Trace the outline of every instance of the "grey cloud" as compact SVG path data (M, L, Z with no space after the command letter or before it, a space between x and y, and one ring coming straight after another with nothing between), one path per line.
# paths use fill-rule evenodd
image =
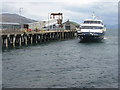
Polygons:
M84 19L83 17L87 18L83 15L87 15L91 16L92 12L94 11L96 15L100 16L104 21L107 24L115 24L119 23L117 21L118 19L117 14L118 16L117 7L117 3L115 2L116 3L110 2L96 2L88 4L72 5L67 4L69 3L55 2L49 2L51 1L45 2L32 2L34 1L30 2L29 1L27 2L26 2L22 4L17 2L12 3L8 2L10 3L3 3L3 5L2 12L15 13L19 14L19 7L23 7L24 8L22 12L27 17L31 17L36 20L41 18L42 19L46 16L47 19L47 15L43 15L42 13L48 14L49 11L47 10L51 9L57 12L63 11L64 14L65 12L65 17L69 17L71 19L79 23L80 22L82 21L79 21ZM32 6L38 10L39 10L37 14L37 11L33 11L35 10L31 8ZM79 14L81 14L84 16L82 17L78 17ZM73 17L71 13L74 13L74 15ZM58 7L59 5L59 9ZM32 10L32 14L31 12ZM67 19L69 18L65 18ZM69 12L66 12L67 11ZM39 14L40 13L42 14ZM76 14L78 15L75 15Z
M102 18L103 20L106 24L112 25L113 24L118 24L118 12L117 7L118 9L117 4L118 3L108 2L95 2L89 5L87 3L86 6L69 6L69 4L66 8L65 6L64 9L68 10L74 13L81 13L89 15L92 14L93 10L95 13L95 15L100 16L101 20Z

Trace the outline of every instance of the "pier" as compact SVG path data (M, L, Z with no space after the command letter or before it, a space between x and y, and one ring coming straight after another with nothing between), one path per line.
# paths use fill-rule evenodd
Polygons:
M5 48L20 46L34 44L46 42L50 41L59 40L64 40L75 37L75 32L77 31L73 30L59 30L55 31L44 31L34 32L36 31L30 32L22 32L6 33L2 33L1 38L2 36L2 47Z
M32 44L36 44L50 41L65 40L71 38L73 38L75 35L77 29L75 28L79 28L79 24L77 24L74 22L72 22L68 20L67 21L63 23L62 20L63 22L63 13L49 13L51 14L47 16L49 17L47 21L46 20L44 21L38 21L30 23L19 23L21 22L17 23L7 22L1 23L2 29L0 30L2 41L1 39L2 43L2 47L5 48L20 46L27 45L25 46Z

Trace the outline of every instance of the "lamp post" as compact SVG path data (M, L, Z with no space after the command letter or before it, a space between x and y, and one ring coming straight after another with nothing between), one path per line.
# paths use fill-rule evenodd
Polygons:
M20 30L22 30L22 26L21 19L21 13L23 8L19 8L20 20Z

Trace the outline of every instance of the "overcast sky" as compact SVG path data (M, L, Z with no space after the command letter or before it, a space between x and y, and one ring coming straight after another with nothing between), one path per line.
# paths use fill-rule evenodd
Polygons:
M118 0L105 0L107 1L101 0L68 0L35 0L26 0L22 1L18 0L3 0L2 3L2 13L15 13L19 14L19 8L23 8L22 11L22 16L23 16L40 21L40 20L44 20L48 19L48 13L55 12L62 12L64 15L64 21L68 20L67 19L80 23L82 23L84 19L86 19L91 18L92 14L93 10L94 11L96 16L98 16L103 20L105 24L114 25L114 24L118 24Z

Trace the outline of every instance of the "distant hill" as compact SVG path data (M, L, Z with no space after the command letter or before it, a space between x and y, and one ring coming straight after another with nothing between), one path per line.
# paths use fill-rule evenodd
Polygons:
M20 23L20 17L21 19L21 23L29 23L36 22L36 20L34 20L27 18L23 16L21 16L17 14L12 14L7 13L3 14L0 14L0 17L2 17L2 21L0 19L0 22L8 22L16 23Z

